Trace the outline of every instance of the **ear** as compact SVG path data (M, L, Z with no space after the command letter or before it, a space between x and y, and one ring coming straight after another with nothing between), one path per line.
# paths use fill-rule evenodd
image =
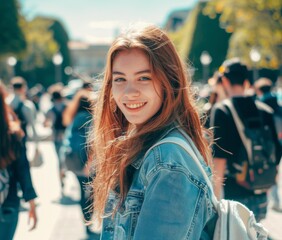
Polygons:
M224 90L226 97L230 96L232 88L232 86L229 79L224 76L222 76L222 86Z
M222 76L222 83L224 87L230 87L231 85L229 79L224 76Z
M245 79L243 83L243 86L245 90L250 89L248 88L252 88L252 86L250 82L248 81L250 80Z

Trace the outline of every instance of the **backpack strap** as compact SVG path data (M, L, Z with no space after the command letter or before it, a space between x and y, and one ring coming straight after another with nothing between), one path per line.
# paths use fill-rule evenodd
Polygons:
M149 154L150 150L157 146L158 146L165 143L170 143L179 145L180 147L184 149L196 164L201 173L205 180L208 186L211 190L211 193L212 203L217 212L218 210L218 201L214 193L212 184L206 172L202 166L200 162L199 157L200 154L197 149L190 137L182 129L178 129L184 136L188 142L188 143L182 139L178 137L167 137L161 140L148 149L144 156L144 158Z
M251 162L252 160L252 150L251 146L252 146L251 140L248 139L245 134L245 129L244 125L237 112L231 100L232 99L225 99L223 102L224 105L227 106L230 111L236 126L241 139L246 150L248 155L248 158ZM252 162L251 163L252 165Z
M262 110L271 114L275 113L274 112L274 111L270 106L265 103L258 100L255 100L255 104L258 109L261 110Z

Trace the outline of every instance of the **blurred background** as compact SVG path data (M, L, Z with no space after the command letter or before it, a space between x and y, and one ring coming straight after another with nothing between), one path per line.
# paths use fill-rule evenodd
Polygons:
M51 0L47 1L33 0L1 0L0 5L1 14L0 25L0 76L7 84L12 76L17 75L23 76L31 87L40 82L45 88L56 82L67 84L69 80L82 76L95 78L103 72L106 53L113 38L119 34L123 26L127 26L129 22L144 21L156 24L166 29L175 43L181 56L189 65L190 71L195 82L205 83L207 80L226 58L239 57L248 64L250 71L250 76L254 79L265 76L275 81L282 71L282 35L281 0L215 0L211 1L189 0L174 0L134 1L126 0L116 1L112 0L96 1L86 0L80 1L70 0L59 1Z
M0 78L8 87L13 76L21 76L27 81L30 99L38 105L36 123L38 147L42 151L43 164L36 167L30 166L34 185L39 197L37 201L39 222L35 231L28 233L26 204L21 202L21 211L18 228L14 239L86 239L82 217L78 204L79 200L79 187L74 175L69 170L66 174L64 198L61 198L58 163L54 145L51 139L52 127L43 127L47 111L53 105L50 94L41 95L51 86L59 85L64 89L63 96L69 102L78 90L84 86L81 79L93 82L94 91L99 90L101 77L103 73L107 52L112 41L128 24L140 21L156 24L166 30L174 42L181 57L186 63L194 84L201 90L200 97L207 98L212 91L208 81L226 58L238 57L247 64L249 71L249 79L253 82L262 77L267 77L277 86L276 91L280 93L280 102L282 106L282 0L152 0L47 0L0 0ZM282 239L281 213L270 210L264 223L276 239ZM30 139L27 146L29 159L33 158L36 144Z

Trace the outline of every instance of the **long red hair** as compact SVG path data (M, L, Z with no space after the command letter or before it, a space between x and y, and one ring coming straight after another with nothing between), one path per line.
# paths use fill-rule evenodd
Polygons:
M190 85L191 85L187 68L179 57L173 44L166 34L161 30L154 26L148 26L141 29L131 29L116 39L109 50L106 65L102 90L95 109L95 123L93 136L91 144L94 160L96 176L93 182L94 194L94 207L95 215L100 218L103 216L108 195L111 190L119 189L119 193L121 202L125 199L129 186L127 172L127 168L140 154L145 152L153 143L162 131L175 122L181 126L192 139L207 163L209 165L210 153L210 149L207 141L204 136L204 130L201 125L198 113L195 107L193 95ZM129 124L120 110L115 108L112 96L112 68L113 62L117 54L122 51L127 51L134 48L142 50L148 57L155 80L160 82L163 90L164 100L160 111L148 121L137 127L135 135L128 135Z
M5 98L6 94L4 86L0 81L0 169L4 169L15 160L20 154L20 150L21 138L23 133L20 127L20 122L15 119L11 119L15 116L9 106L5 102Z

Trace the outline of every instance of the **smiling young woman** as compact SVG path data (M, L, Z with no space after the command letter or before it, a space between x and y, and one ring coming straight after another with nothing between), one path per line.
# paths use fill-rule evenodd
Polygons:
M138 27L130 29L115 40L108 53L103 85L95 111L95 125L91 144L96 176L93 183L94 191L94 209L96 220L103 221L102 239L200 239L207 223L215 215L211 208L211 192L198 170L194 165L190 155L177 145L172 143L162 144L152 148L153 145L168 137L174 137L196 146L201 156L201 160L209 175L210 148L205 138L198 114L194 106L194 101L186 68L180 59L173 44L164 31L154 26L147 26L142 28Z

